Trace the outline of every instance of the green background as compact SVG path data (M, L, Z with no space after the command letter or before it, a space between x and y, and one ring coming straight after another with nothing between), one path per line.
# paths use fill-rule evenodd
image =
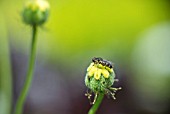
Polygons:
M56 65L59 70L63 72L67 72L67 75L60 76L71 81L80 78L84 78L86 69L90 62L92 57L102 57L111 61L115 64L119 77L124 80L127 87L131 88L135 96L138 96L141 101L146 99L140 96L143 94L149 99L154 95L153 104L162 103L166 106L160 110L166 113L168 104L163 101L169 101L170 92L168 88L169 87L170 73L170 62L168 58L170 57L169 49L170 35L169 36L170 20L170 2L167 0L91 0L48 0L51 6L50 11L50 15L47 23L40 27L38 31L38 52L37 61L43 61L45 64ZM14 93L12 91L12 82L16 83L15 80L11 81L13 77L10 72L11 66L10 58L13 58L9 55L15 51L27 56L28 56L31 39L31 27L22 23L21 12L25 1L17 0L1 0L0 3L0 97L2 97L0 103L0 114L5 110L10 109L11 97ZM145 106L141 103L144 110L155 111L155 108L152 103ZM161 67L156 68L154 67L158 65ZM153 92L153 88L158 88ZM7 98L3 98L3 93ZM1 107L6 107L2 111ZM4 114L9 114L9 110ZM121 93L125 95L128 93ZM84 83L82 80L82 86Z

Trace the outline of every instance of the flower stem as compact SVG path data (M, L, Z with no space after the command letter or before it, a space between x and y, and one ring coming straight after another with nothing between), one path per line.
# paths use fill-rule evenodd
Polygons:
M95 103L91 108L88 113L89 114L95 114L101 103L104 97L104 94L100 93L98 96L98 97Z
M33 77L34 67L36 55L36 47L37 37L36 39L37 31L37 27L38 26L34 25L32 27L32 37L31 48L30 53L29 64L26 76L26 79L24 85L22 89L19 97L17 101L16 106L15 113L13 114L22 114L25 100L27 96L28 92L32 82Z

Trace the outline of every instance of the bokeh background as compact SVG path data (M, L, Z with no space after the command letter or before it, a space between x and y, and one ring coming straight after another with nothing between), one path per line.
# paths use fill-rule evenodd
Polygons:
M90 63L92 57L102 57L113 62L115 67L116 77L120 80L113 85L117 87L121 86L123 89L116 94L117 99L114 101L105 97L97 114L170 114L170 0L81 0L48 0L51 5L50 16L48 22L38 29L38 45L36 67L33 82L26 101L24 110L24 114L87 114L90 107L88 100L84 95L86 91L84 80L86 69ZM24 82L27 67L29 51L31 39L31 28L22 22L21 13L25 0L0 0L0 114L10 114L13 112L17 98Z

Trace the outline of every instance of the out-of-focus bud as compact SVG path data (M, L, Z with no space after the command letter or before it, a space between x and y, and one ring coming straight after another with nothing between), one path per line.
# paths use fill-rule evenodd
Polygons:
M48 2L45 0L31 0L26 3L22 13L23 19L23 20L26 24L35 25L42 25L45 21L46 23L47 17L48 19L49 11L50 7Z

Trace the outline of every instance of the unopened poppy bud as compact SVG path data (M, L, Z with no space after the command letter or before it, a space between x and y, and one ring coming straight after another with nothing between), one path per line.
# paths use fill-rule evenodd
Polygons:
M48 2L45 0L31 0L26 3L22 13L23 19L23 20L26 24L35 25L42 25L45 21L46 23L47 17L48 19L49 11L50 7Z

